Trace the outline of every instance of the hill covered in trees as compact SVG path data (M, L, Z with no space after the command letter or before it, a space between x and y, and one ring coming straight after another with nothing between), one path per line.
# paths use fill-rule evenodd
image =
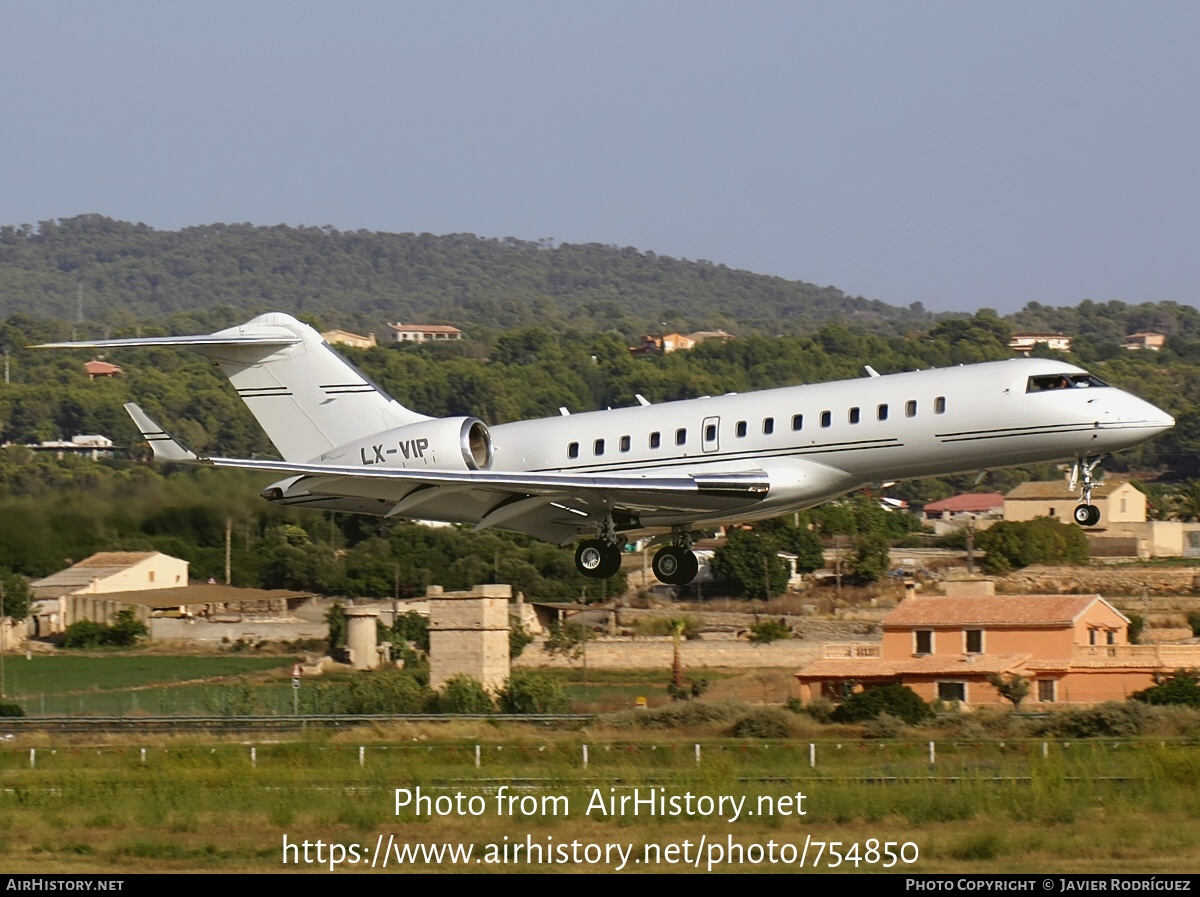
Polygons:
M228 309L234 319L269 310L317 316L325 325L372 331L388 321L415 320L502 329L540 323L619 332L631 340L662 326L686 331L722 327L770 333L794 332L835 319L853 319L868 324L928 321L923 308L901 309L824 287L616 246L482 238L472 235L396 234L300 227L214 224L166 232L93 214L32 225L0 227L0 317L18 312L75 320L82 298L83 316L107 332L132 330L147 320L185 312L207 319L214 309Z

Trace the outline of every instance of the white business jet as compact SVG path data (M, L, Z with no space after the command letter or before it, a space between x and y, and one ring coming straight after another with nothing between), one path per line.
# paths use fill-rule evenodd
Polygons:
M620 547L631 534L650 534L665 543L653 560L654 575L670 585L690 582L697 572L692 530L803 510L860 488L889 481L1051 462L1072 462L1082 497L1073 517L1082 525L1095 526L1101 514L1091 502L1095 468L1106 455L1138 444L1174 426L1171 415L1071 365L1051 360L1021 359L881 376L868 367L865 378L655 404L638 396L638 406L488 426L476 417L431 418L400 405L333 350L311 327L277 312L210 335L47 344L44 348L188 347L204 354L225 373L278 450L281 461L202 457L183 447L133 403L125 406L159 460L287 474L262 492L263 498L283 505L462 523L521 532L564 546L584 536L575 553L578 570L591 578L610 577L620 567Z

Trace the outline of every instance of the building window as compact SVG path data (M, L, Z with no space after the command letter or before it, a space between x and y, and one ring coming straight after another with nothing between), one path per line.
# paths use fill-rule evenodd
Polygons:
M155 582L155 572L152 570L148 572L148 581L151 583Z
M917 404L916 400L910 400L906 403L905 410L906 417L912 418L916 416L917 412Z
M687 432L686 428L679 428L675 434L675 444L678 446L682 446L686 444L687 436Z
M764 435L771 435L774 431L774 418L768 418L763 419L762 429Z
M934 410L936 414L941 414L945 413L946 407L946 400L944 396L935 398Z
M603 455L605 450L605 439L597 439L594 443L594 454L598 456Z
M822 411L820 418L820 426L823 428L827 428L831 426L832 417L830 411Z
M738 421L735 430L737 438L744 438L747 434L747 421Z
M858 424L860 421L860 408L856 407L849 408L848 418L850 424Z
M656 431L650 434L649 439L649 447L652 449L656 449L660 447L661 443L661 436L660 432Z
M915 640L915 653L919 655L933 654L933 649L932 645L933 639L933 634L932 630L918 630L914 632Z
M888 418L888 414L889 408L887 404L880 404L877 409L877 419L880 421L886 421Z
M1115 631L1111 630L1107 630L1105 634L1106 636L1106 645L1116 645L1116 635Z
M1097 644L1097 630L1093 628L1094 629L1089 629L1088 636L1089 634L1089 645L1093 645L1093 646Z
M966 682L937 682L937 697L939 701L965 703L966 701Z
M798 431L803 429L803 414L797 414L792 416L791 425L793 431Z
M628 452L631 448L631 438L629 435L625 435L620 438L619 448L621 452Z
M1055 680L1045 679L1037 680L1037 700L1042 703L1051 703L1056 701L1056 684Z
M568 445L567 452L568 458L575 459L579 457L579 442L573 442Z
M965 653L970 654L979 654L983 653L983 630L966 630L965 635Z

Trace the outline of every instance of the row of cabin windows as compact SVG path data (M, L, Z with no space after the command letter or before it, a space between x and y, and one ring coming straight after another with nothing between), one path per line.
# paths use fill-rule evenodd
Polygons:
M762 434L771 436L775 431L775 417L767 417L762 420ZM851 407L848 412L848 422L853 425L862 422L861 407ZM714 442L717 438L717 424L707 424L704 433L705 442ZM912 418L918 414L918 404L916 400L908 400L905 405L905 417ZM832 411L826 410L821 412L819 419L821 429L832 426ZM748 424L745 420L736 422L735 432L738 439L748 436ZM675 430L675 445L684 446L687 442L687 427ZM791 431L803 430L804 414L796 414L791 417ZM886 421L889 417L889 404L877 405L876 416L878 421ZM946 397L938 396L934 401L934 414L944 414L946 409ZM656 431L649 434L649 449L661 448L661 432ZM581 447L577 441L568 444L567 453L569 459L578 459ZM593 442L593 455L604 455L606 446L605 439L601 438ZM632 444L630 435L623 435L619 441L619 451L630 452Z

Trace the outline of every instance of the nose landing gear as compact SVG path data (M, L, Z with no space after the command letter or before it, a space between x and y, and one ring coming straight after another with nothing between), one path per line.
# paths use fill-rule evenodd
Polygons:
M1078 459L1072 470L1069 488L1074 491L1077 481L1081 481L1081 503L1073 510L1073 520L1081 526L1092 527L1098 524L1101 518L1101 513L1098 507L1092 504L1092 494L1096 484L1093 478L1093 472L1106 456L1102 455L1094 458L1082 457Z

